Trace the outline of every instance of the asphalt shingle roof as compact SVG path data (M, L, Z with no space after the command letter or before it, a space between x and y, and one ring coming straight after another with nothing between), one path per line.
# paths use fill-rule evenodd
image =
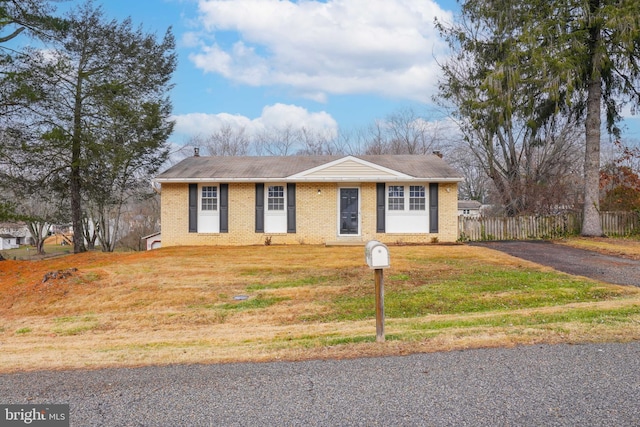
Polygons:
M194 156L185 159L157 176L155 180L159 182L185 182L189 180L196 180L213 179L217 180L254 181L262 179L284 179L291 176L350 156L284 156L220 157ZM462 180L460 174L437 155L364 155L352 157L417 178L433 181L457 181Z
M482 205L479 201L473 200L459 200L458 203L458 208L461 209L479 209Z

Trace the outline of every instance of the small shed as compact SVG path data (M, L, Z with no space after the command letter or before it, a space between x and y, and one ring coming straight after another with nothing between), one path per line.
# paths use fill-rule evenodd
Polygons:
M148 250L157 249L161 247L161 232L157 232L143 237L142 239L144 239L146 243L146 250Z

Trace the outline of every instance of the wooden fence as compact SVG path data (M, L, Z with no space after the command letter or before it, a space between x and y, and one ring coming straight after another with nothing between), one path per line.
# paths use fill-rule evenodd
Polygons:
M459 240L464 241L545 239L559 238L579 234L581 229L582 217L581 213L566 213L561 215L549 216L486 217L468 217L460 216L458 220L459 228ZM640 234L640 215L635 212L601 212L601 219L604 233L608 236L627 236L633 234Z

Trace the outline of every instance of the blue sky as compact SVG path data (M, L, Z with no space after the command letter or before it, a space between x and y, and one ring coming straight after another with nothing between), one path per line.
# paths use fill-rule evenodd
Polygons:
M243 126L251 133L270 127L299 126L320 131L353 131L408 106L426 114L436 91L439 72L437 61L446 58L446 47L433 26L434 18L450 20L458 6L454 0L297 0L95 0L102 4L107 16L120 19L130 16L135 25L142 24L144 30L158 33L159 38L170 25L176 38L179 63L174 78L175 87L172 93L176 130L170 141L178 145L186 143L190 137L214 132L223 125ZM640 129L640 119L634 118L627 121L632 129ZM640 130L626 132L630 138L640 139ZM431 115L428 119L442 119Z

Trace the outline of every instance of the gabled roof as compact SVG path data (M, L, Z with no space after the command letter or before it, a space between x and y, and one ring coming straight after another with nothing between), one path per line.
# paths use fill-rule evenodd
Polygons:
M401 181L460 182L462 176L437 155L365 155L363 156L309 156L243 157L195 156L187 158L157 176L154 181L161 183L178 182L277 182L334 182L343 181L376 182Z
M144 240L161 235L161 233L160 231L147 235L140 238L142 240Z
M27 224L23 222L0 222L0 229L5 229L9 228L14 229L18 228L18 229L27 227Z
M458 209L480 209L482 205L479 201L473 200L458 200Z

